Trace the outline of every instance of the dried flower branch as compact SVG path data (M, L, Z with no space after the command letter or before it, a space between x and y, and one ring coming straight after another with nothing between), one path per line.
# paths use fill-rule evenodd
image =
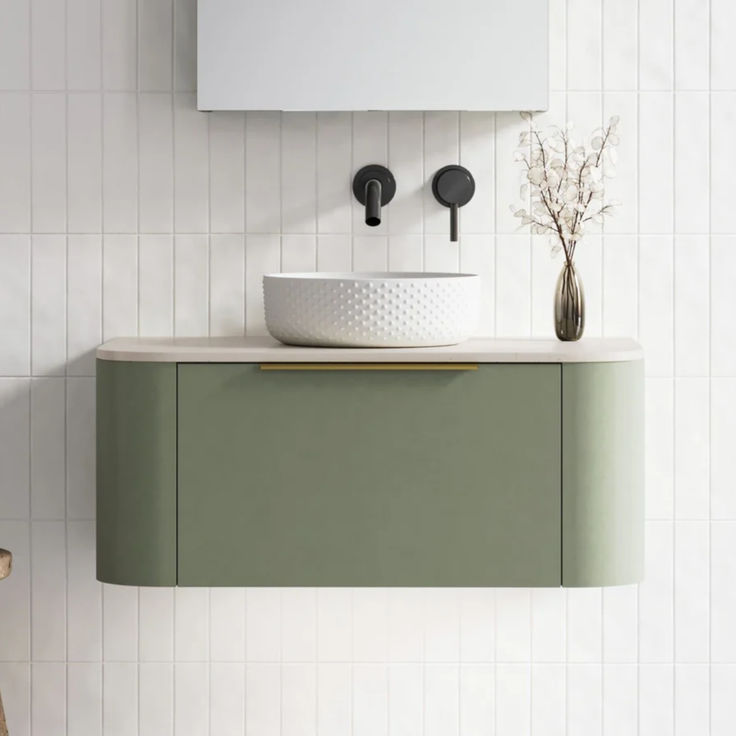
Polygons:
M529 225L533 233L550 235L555 251L561 249L568 264L572 265L577 244L585 232L586 222L600 223L618 203L613 201L604 202L604 178L611 178L615 173L616 154L615 149L619 142L617 130L620 118L612 117L607 126L593 131L588 147L575 144L571 139L569 123L565 128L553 127L544 133L535 127L531 115L525 113L524 118L532 121L530 130L521 133L515 159L523 165L525 179L519 195L524 199L530 198L530 212L525 208L511 208L514 216L520 219L522 226Z

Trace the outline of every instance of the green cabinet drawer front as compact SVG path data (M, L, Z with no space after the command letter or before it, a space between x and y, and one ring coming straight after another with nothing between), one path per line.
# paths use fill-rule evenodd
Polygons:
M482 365L475 371L356 370L262 371L254 364L179 364L178 371L178 584L182 585L273 586L557 586L561 584L561 437L560 365Z

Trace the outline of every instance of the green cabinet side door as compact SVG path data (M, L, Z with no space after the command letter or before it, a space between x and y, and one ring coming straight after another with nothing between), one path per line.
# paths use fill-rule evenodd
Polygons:
M262 371L256 364L178 364L178 585L230 586L559 586L561 582L561 366L554 364L480 365L477 371L362 370Z

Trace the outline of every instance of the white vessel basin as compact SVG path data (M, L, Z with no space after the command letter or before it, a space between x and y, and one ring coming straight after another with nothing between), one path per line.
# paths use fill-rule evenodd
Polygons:
M263 279L266 325L272 336L284 343L296 345L342 347L421 347L458 344L473 335L477 325L480 303L480 283L477 274L388 272L384 273L290 273L265 275Z

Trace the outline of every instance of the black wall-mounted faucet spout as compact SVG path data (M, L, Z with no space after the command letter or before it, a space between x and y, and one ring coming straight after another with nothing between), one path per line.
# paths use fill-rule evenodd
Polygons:
M365 205L365 221L368 226L374 227L381 224L381 208L390 202L395 195L396 185L394 177L386 167L376 164L362 167L356 174L353 180L353 191L356 198L361 204Z

